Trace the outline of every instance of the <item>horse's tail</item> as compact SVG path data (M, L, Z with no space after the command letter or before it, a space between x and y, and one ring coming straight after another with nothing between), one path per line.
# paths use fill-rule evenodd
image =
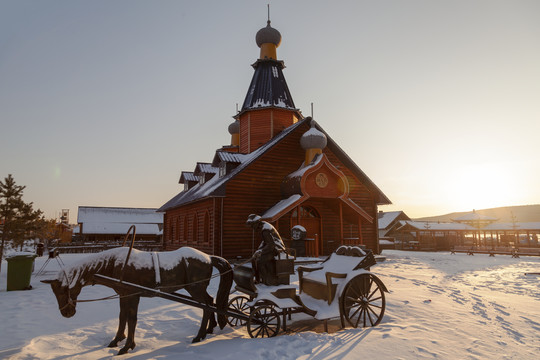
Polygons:
M219 286L216 298L216 306L218 310L225 311L228 309L228 302L230 290L232 286L233 280L233 275L232 268L229 262L223 258L216 256L211 256L212 265L218 269L221 275L220 280ZM227 316L223 314L218 314L218 323L221 329L223 329L227 323Z

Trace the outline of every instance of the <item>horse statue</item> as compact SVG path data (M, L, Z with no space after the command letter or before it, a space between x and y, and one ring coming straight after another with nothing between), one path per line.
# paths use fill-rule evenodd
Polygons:
M216 256L211 256L192 248L184 247L174 251L154 253L141 251L133 249L129 257L129 261L125 265L129 247L119 247L88 256L82 261L60 271L55 279L41 281L50 284L58 302L60 312L66 318L72 317L76 312L77 298L83 286L94 285L93 274L99 274L150 288L157 288L164 292L171 293L184 288L194 300L210 306L214 305L213 298L206 292L215 266L220 273L220 280L216 300L217 309L225 311L228 307L228 298L233 279L233 275L230 264L223 258ZM107 347L116 347L120 341L126 339L124 347L119 351L118 355L124 354L136 346L134 339L139 300L141 295L135 290L130 290L120 286L108 285L120 296L120 304L119 325L115 336ZM209 310L204 310L200 328L192 343L198 342L205 338L207 333L212 333L217 323L213 312ZM218 314L218 322L221 329L227 324L227 315ZM124 331L127 323L128 329L127 340Z

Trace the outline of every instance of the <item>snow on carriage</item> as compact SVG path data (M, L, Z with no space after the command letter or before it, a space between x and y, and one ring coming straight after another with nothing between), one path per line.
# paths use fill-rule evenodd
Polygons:
M250 337L272 337L277 335L281 329L287 330L287 318L296 313L304 313L324 322L327 331L327 319L340 318L342 328L349 325L355 328L379 325L385 312L385 294L388 290L382 281L369 270L376 262L372 252L356 246L341 246L323 262L315 265L297 267L299 285L289 285L289 278L294 272L294 256L288 251L281 251L275 262L275 269L280 285L272 286L255 283L255 270L248 264L234 267L233 271L236 290L244 294L235 296L229 302L229 311L243 313L249 317L229 316L228 321L231 326L246 325Z

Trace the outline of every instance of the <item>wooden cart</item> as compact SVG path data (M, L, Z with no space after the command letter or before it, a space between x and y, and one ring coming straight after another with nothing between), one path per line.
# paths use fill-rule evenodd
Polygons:
M237 290L243 294L233 297L229 302L229 310L236 314L245 313L245 317L234 316L229 318L229 324L233 326L246 325L250 337L275 337L281 329L287 330L287 318L296 313L304 313L324 322L327 331L326 320L340 317L342 329L349 325L355 328L359 326L375 326L381 322L385 309L385 294L388 290L381 280L369 271L370 267L376 263L375 259L371 251L352 246L341 246L322 263L310 266L301 266L297 267L299 285L289 285L288 279L283 285L269 286L255 283L254 272L249 265L238 266L234 268L234 278ZM277 276L283 278L294 273L294 259L284 258L275 260Z

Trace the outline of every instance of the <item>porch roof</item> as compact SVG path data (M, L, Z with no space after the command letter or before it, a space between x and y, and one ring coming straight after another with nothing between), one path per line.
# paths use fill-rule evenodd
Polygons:
M301 205L303 203L312 197L308 195L293 194L289 197L278 202L274 205L265 211L261 216L262 219L270 222L274 222L297 206ZM348 198L339 197L331 200L336 200L340 201L345 204L345 205L370 223L374 222L372 217L352 200Z

